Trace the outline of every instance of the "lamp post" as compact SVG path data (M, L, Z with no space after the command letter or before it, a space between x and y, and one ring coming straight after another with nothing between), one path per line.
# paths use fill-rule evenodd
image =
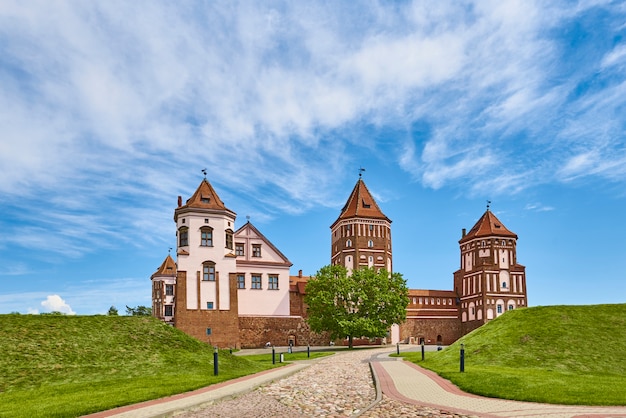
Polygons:
M464 345L462 342L460 345L460 372L464 372L464 360L465 354Z
M424 361L425 357L425 344L423 339L422 338L421 345L421 351L422 361Z
M216 347L214 347L213 359L214 361L214 375L217 376L218 374L219 369L218 366L218 348Z

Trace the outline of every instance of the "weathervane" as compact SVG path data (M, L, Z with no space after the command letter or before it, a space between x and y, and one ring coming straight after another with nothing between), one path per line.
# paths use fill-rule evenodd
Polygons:
M172 247L169 247L168 251L168 255L171 253Z
M250 216L248 215L246 217L248 223L250 220Z
M203 169L201 170L204 175L204 179L206 180L207 170L205 169Z
M359 170L359 177L360 177L362 176L362 172L366 171L365 170L364 168L360 167Z
M491 202L490 200L487 200L487 209L489 212Z

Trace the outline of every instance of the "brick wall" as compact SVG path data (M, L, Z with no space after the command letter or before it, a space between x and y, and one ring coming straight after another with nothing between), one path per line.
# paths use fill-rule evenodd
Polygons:
M241 343L241 348L247 348L262 347L268 342L277 346L283 346L288 345L291 337L295 340L295 345L305 346L308 344L314 346L329 344L329 337L325 334L318 334L311 332L309 327L302 317L261 317L243 316L239 318L239 339Z
M229 348L227 347L239 348L241 345L239 337L238 305L237 301L236 274L229 274L230 302L230 310L219 310L187 309L186 292L186 272L180 270L177 275L176 288L177 299L175 307L175 326L184 332L208 344L222 348ZM207 328L211 329L211 334L207 335Z
M411 337L413 337L413 341L416 345L420 343L420 338L424 338L426 344L437 344L438 336L441 335L441 344L446 345L451 344L462 336L461 322L457 318L443 319L435 319L424 318L420 319L409 319L404 323L400 325L400 341L406 343L411 342Z

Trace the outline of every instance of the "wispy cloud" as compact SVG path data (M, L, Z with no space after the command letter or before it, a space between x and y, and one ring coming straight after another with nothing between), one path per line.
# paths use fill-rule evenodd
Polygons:
M371 3L338 4L273 2L260 4L221 2L173 4L148 2L26 3L4 2L0 15L4 22L0 37L0 149L0 190L7 198L1 205L23 211L17 217L32 226L25 228L0 222L8 233L0 243L53 251L72 258L115 241L134 246L171 239L171 210L177 194L188 195L199 181L199 169L207 167L211 180L230 204L261 220L302 212L319 205L337 205L337 181L359 165L354 150L366 150L377 158L391 158L415 179L430 188L456 187L465 193L514 194L538 184L597 176L623 182L626 178L623 133L626 86L614 77L626 60L623 43L587 56L584 66L557 34L570 30L573 17L584 16L590 9L613 8L614 18L598 29L608 38L623 32L624 10L605 3L581 3L572 9L568 3L509 2ZM362 122L379 129L406 127L406 134L380 144L372 140ZM426 127L416 136L410 129L415 123ZM587 52L592 46L582 44L574 47Z

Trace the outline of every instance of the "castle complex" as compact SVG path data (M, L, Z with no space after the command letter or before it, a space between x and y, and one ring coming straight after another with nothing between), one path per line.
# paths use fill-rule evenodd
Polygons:
M290 276L291 261L249 221L234 231L236 214L225 206L209 182L205 178L194 193L184 204L180 196L174 214L177 231L176 262L169 254L152 277L152 311L154 316L209 344L221 347L259 347L268 342L277 345L328 345L328 336L312 333L307 325L304 298L308 277L302 275ZM460 268L453 275L454 290L410 290L406 322L392 327L385 341L447 345L506 311L527 306L525 267L517 263L516 250L517 235L506 228L488 208L468 233L464 228L460 242ZM391 220L383 214L360 176L339 216L331 226L331 263L344 265L350 271L366 266L393 271Z

